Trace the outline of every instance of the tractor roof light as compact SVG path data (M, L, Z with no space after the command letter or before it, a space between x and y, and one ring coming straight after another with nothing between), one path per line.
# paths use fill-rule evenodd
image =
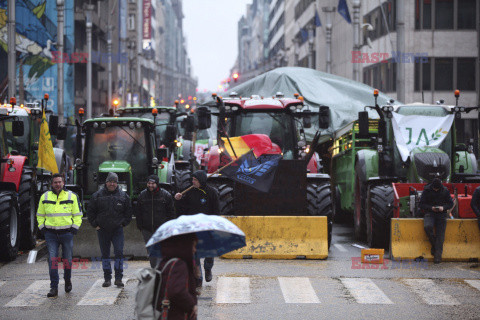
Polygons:
M304 101L304 97L303 96L299 96L298 98L299 100Z
M373 97L378 97L379 94L379 90L378 89L374 89L373 95L375 96Z
M299 95L298 93L294 93L294 97L298 99Z
M154 117L158 115L158 109L157 108L153 108L151 112L152 112L152 114Z
M79 108L78 113L81 117L82 116L84 115L84 109L83 108Z
M460 95L460 89L459 91L458 89L454 91L454 95L457 99Z
M17 102L15 97L11 97L10 99L10 103L12 106L16 105L16 101Z

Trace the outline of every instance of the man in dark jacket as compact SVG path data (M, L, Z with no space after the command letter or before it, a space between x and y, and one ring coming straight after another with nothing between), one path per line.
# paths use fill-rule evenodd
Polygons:
M147 183L147 189L143 190L139 195L135 209L135 214L138 228L142 233L145 242L146 244L152 235L161 225L170 220L175 219L175 213L173 199L170 193L164 189L160 188L158 175L149 175ZM156 267L158 258L150 257L150 263L152 268Z
M219 215L219 198L217 190L207 185L207 175L205 171L199 170L192 174L192 180L193 188L184 195L180 193L175 194L177 215L191 215L199 213L202 213L210 215ZM212 270L215 259L207 257L204 261L205 274L205 278L208 283L212 280ZM201 286L203 279L200 268L199 286ZM197 265L200 266L200 259L196 258Z
M109 287L111 284L112 273L110 259L110 246L113 244L115 258L115 280L114 284L118 287L124 287L122 280L123 276L123 257L124 237L123 228L129 224L132 218L132 209L130 199L126 193L118 188L118 178L117 174L110 172L107 177L105 186L93 194L91 199L88 204L87 216L90 223L96 229L102 256L102 263L104 274L104 280L103 287Z
M419 207L424 213L424 229L428 237L432 247L431 252L434 257L434 263L439 264L441 260L443 249L443 244L445 236L446 224L448 214L447 211L453 207L454 203L447 188L443 186L441 180L436 177L430 184L426 185L420 199Z
M474 192L472 196L471 203L471 207L476 215L478 219L478 225L480 229L480 187L477 187Z

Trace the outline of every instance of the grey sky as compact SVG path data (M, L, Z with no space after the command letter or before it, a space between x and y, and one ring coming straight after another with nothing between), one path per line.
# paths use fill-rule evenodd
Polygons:
M230 69L233 67L237 54L237 24L242 15L246 15L246 5L251 3L253 0L183 0L183 6L184 18L183 22L184 34L187 39L187 50L192 63L194 76L198 77L198 86L199 90L207 89L212 91L216 90L221 81L229 76Z

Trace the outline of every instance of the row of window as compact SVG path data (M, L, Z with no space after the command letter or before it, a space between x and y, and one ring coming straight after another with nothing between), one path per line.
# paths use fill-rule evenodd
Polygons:
M440 91L449 91L457 89L465 91L475 91L476 87L476 58L428 58L428 63L415 63L415 76L414 91L429 91L433 90Z
M273 19L273 18L278 11L281 7L284 1L285 0L278 0L276 4L275 3L275 7L271 11L269 15L269 21L272 21Z
M315 0L300 0L295 7L295 20L298 20L305 10L307 10L309 6L313 3L315 3Z
M373 31L364 32L364 43L366 43L366 37L369 37L372 41L383 36L390 32L394 31L396 22L395 16L395 12L396 0L388 0L381 5L377 7L371 11L363 17L364 23L368 23L375 27Z
M477 0L415 0L415 29L419 30L424 29L451 30L476 29L476 12Z
M273 29L269 32L268 43L270 43L274 35L276 35L276 34L281 27L285 24L285 20L284 13L282 13L282 14L275 25Z
M396 81L397 63L394 62L392 58L383 63L378 63L363 69L363 81L364 83L380 90L384 92L392 92L396 91Z

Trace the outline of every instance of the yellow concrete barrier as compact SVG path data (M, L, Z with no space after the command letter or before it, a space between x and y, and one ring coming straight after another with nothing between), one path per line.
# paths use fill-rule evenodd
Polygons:
M433 257L430 252L431 246L423 227L423 219L397 218L391 218L391 248L390 253L392 258L397 259L414 259L422 256L426 259L433 260ZM448 219L442 257L442 261L466 261L480 258L480 233L476 219Z
M315 217L307 216L226 216L226 218L238 226L246 235L246 246L222 256L223 258L238 259L246 258L261 259L294 259L298 258L311 259L326 259L328 256L328 237L327 218L323 216L317 216Z

